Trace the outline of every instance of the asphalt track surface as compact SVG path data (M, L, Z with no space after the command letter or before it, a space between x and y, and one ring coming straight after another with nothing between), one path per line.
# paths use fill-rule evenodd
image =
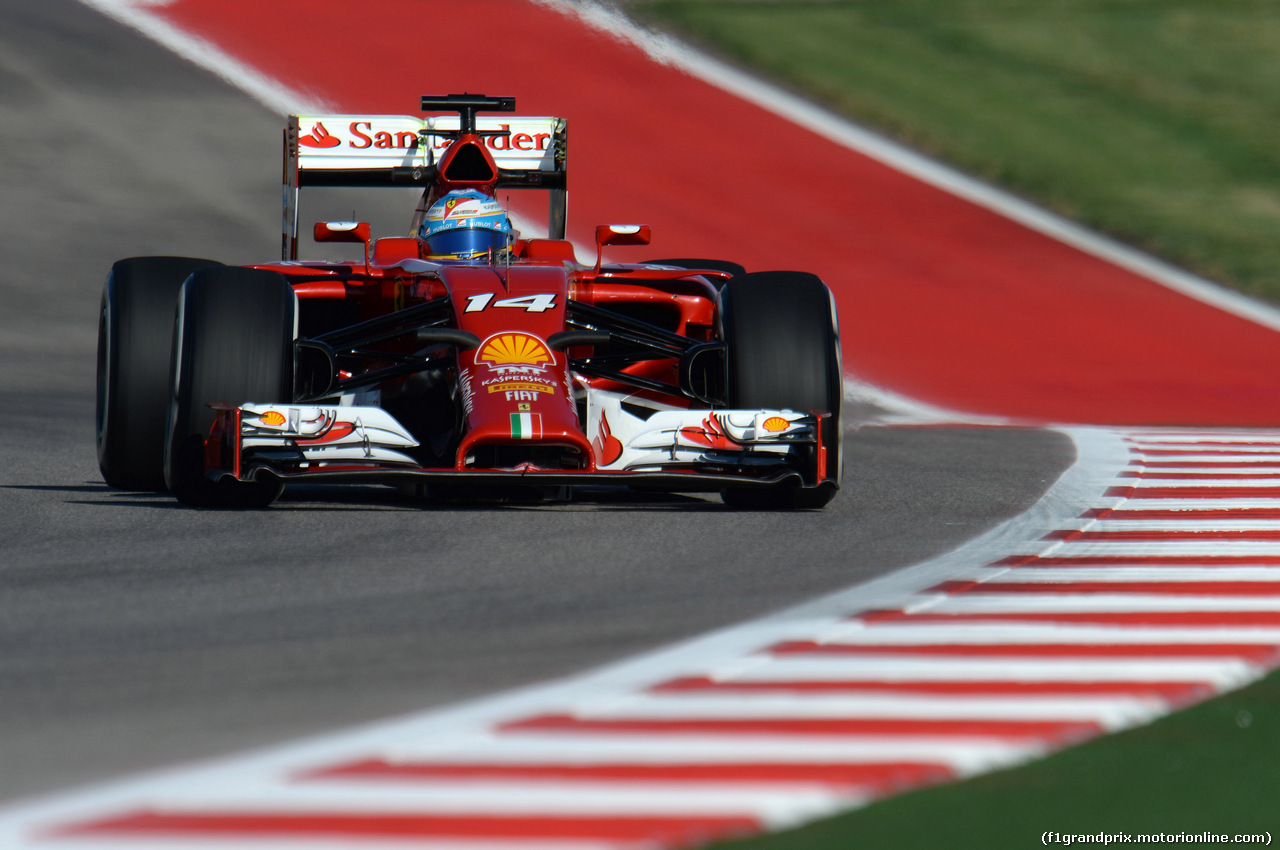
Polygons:
M566 674L786 606L945 551L1030 505L1072 460L1072 445L1055 431L864 427L847 435L847 487L825 512L794 515L735 513L705 499L596 493L568 506L426 505L402 500L385 489L313 489L290 495L268 512L189 511L163 496L112 491L99 481L93 449L93 365L100 284L114 258L168 252L241 263L276 256L280 120L213 77L70 0L0 4L0 223L6 248L0 271L0 357L5 413L0 419L0 797L9 799L389 716Z

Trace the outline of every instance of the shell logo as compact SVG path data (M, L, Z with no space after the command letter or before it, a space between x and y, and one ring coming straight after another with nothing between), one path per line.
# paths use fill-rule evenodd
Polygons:
M482 345L476 361L493 366L524 365L536 366L556 362L541 339L519 331L494 335L487 340Z
M774 416L767 419L762 423L762 427L767 431L771 433L776 433L784 430L791 424L788 420L782 417Z
M270 410L259 416L259 420L264 424L270 426L279 426L285 424L286 418L280 411Z

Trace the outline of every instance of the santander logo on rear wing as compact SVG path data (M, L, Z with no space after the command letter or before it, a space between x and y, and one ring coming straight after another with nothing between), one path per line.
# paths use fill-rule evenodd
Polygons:
M318 169L362 170L431 165L452 140L447 135L432 135L432 131L456 132L461 124L457 115L420 118L408 116L320 115L291 115L286 142L297 158L298 168L303 171ZM476 122L479 131L506 131L509 135L485 136L484 144L500 169L556 171L558 158L562 163L566 126L563 119L552 117L506 117L478 116Z
M325 114L321 115L290 115L285 131L282 259L297 260L299 225L299 189L310 186L369 187L424 186L461 125L460 115L420 116ZM475 116L475 129L499 170L498 187L542 189L549 191L548 236L562 239L565 231L567 166L567 121L557 117Z

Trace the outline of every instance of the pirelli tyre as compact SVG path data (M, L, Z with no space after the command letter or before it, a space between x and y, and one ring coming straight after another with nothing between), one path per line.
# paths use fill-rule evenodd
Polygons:
M173 332L171 392L166 445L166 483L182 503L200 507L263 507L275 500L283 486L277 481L214 481L205 475L204 444L216 416L210 403L242 404L248 402L271 403L292 401L297 298L283 276L269 271L231 267L198 270L184 283L179 294Z
M733 507L775 509L821 508L834 497L841 478L843 461L843 383L837 314L831 292L819 277L802 272L776 271L743 274L728 281L721 292L721 334L727 345L727 402L731 408L764 408L829 411L834 415L824 423L822 436L826 451L825 483L813 488L729 489L722 493L724 501Z
M219 265L212 260L178 257L138 257L116 261L107 277L101 301L97 362L96 441L99 466L106 484L125 490L164 490L165 429L169 406L170 356L174 312L179 290L187 277L199 268Z

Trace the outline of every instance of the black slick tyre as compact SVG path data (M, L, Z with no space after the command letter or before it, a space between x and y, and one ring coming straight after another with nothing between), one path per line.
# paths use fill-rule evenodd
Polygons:
M115 262L105 282L101 304L97 359L96 440L99 466L104 480L109 486L129 490L164 490L165 429L169 406L170 356L174 310L183 281L198 268L219 265L211 260L177 257L137 257Z
M213 481L204 474L204 444L216 416L209 404L279 403L292 401L297 299L283 275L265 270L224 267L196 271L182 287L172 328L172 374L166 450L165 480L180 502L197 507L259 507L271 504L283 488L278 480L246 481Z
M823 440L826 450L825 482L816 487L805 488L785 486L767 489L728 489L721 493L726 504L740 508L783 509L821 508L836 495L842 471L842 416L843 382L837 317L830 289L816 276L801 272L779 271L748 273L729 280L721 292L721 334L727 345L727 402L731 408L751 408L831 411L832 417L823 421Z

